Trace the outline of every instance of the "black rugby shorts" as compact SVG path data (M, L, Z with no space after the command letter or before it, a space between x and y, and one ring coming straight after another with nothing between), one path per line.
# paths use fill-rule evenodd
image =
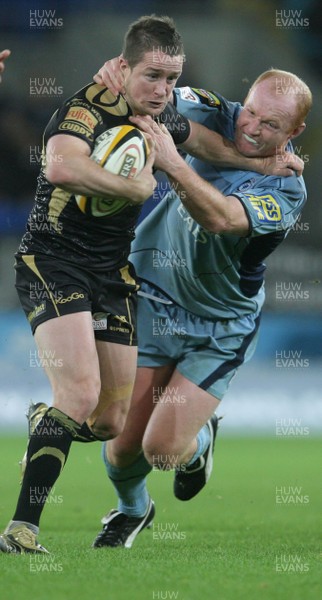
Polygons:
M50 319L65 315L89 310L92 314L93 326L96 339L128 345L137 345L136 324L136 309L137 301L136 292L139 287L135 279L134 267L130 263L116 270L105 272L86 269L54 258L42 255L17 255L16 260L16 289L24 311L34 334L38 325Z

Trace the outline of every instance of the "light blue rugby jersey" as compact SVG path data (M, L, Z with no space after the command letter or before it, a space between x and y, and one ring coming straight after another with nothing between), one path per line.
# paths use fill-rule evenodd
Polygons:
M199 175L214 185L226 196L233 195L240 199L246 211L250 225L249 235L245 237L227 234L214 234L201 227L189 214L174 191L169 192L138 227L136 240L132 244L131 260L134 264L139 278L152 284L172 300L189 311L206 318L234 318L259 311L264 301L264 260L285 237L288 231L296 221L306 200L306 192L303 178L294 176L288 177L264 176L254 172L231 169L217 169L212 165L188 156L186 160ZM178 111L190 119L203 124L232 140L234 136L234 125L241 109L241 104L229 102L219 95L209 92L186 87L175 89L175 98Z

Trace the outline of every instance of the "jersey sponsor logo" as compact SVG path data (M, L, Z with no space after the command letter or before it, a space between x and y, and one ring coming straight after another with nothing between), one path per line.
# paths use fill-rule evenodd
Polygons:
M107 328L107 317L109 313L106 313L101 312L93 314L92 325L93 323L93 329L96 330L106 330Z
M179 88L179 92L181 97L183 100L188 100L197 103L199 102L197 95L193 93L192 89L190 87L186 86L186 87Z
M115 319L115 320L125 324L128 324L128 320L126 316L124 315L113 315L113 319Z
M82 299L85 297L84 294L76 292L73 292L70 296L63 298L58 298L60 299L56 300L56 304L63 304L76 300Z
M98 121L90 111L80 106L77 105L70 108L67 113L65 117L65 121L71 120L82 124L88 129L93 132L96 125Z
M212 92L205 90L201 88L191 88L200 98L203 103L207 103L210 106L215 106L217 107L221 105L221 103L217 96Z
M109 324L108 329L111 331L123 333L129 333L129 329L133 327L132 326L125 315L114 315L111 317L115 323L115 320L117 324L113 325L114 324Z
M99 111L95 109L93 105L86 102L80 98L76 97L71 100L68 104L68 105L71 109L72 107L83 108L88 111L90 112L90 114L96 118L98 123L102 124L103 120L102 116Z
M93 140L93 132L91 131L86 127L74 121L64 121L59 125L58 129L63 131L66 130L83 135L87 138L91 140Z
M260 221L265 222L280 222L282 217L280 207L276 200L273 196L269 194L261 196L257 196L250 194L244 194L244 197L247 198L255 210Z
M31 322L37 317L45 312L46 308L46 302L44 301L39 305L35 306L33 310L29 313L27 317L29 322Z
M238 189L237 187L237 191L244 192L253 187L256 181L256 178L252 178L248 180L240 185Z

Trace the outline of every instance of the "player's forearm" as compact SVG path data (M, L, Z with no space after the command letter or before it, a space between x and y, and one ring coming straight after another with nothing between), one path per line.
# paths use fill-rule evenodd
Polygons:
M221 167L232 167L247 170L253 170L259 172L264 172L264 165L262 159L258 158L248 158L239 153L234 144L229 140L223 137L219 134L195 122L190 121L191 131L189 137L182 147L191 155Z
M237 198L224 196L221 192L200 177L199 177L183 160L167 170L175 190L183 204L195 221L207 230L213 233L231 233L239 235L245 235L248 233L249 225L245 211Z
M304 165L302 159L291 152L287 152L284 148L275 149L278 153L270 156L249 158L239 153L233 142L223 137L219 134L197 123L190 121L190 134L188 138L182 146L190 155L215 165L220 168L231 168L252 171L265 175L292 176L296 172L298 176L303 173Z
M88 196L113 197L118 196L136 202L135 186L133 182L123 177L112 174L97 165L88 157L75 155L73 156L63 156L61 162L57 164L49 164L46 169L46 177L52 184L65 190L70 193Z

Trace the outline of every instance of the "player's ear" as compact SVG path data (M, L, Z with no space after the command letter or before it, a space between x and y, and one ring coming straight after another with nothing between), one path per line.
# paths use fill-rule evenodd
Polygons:
M304 123L294 129L289 138L290 139L292 139L299 136L305 129L306 128L306 124Z
M124 55L120 55L119 58L119 63L120 69L124 75L125 71L130 68L128 62L123 56Z

